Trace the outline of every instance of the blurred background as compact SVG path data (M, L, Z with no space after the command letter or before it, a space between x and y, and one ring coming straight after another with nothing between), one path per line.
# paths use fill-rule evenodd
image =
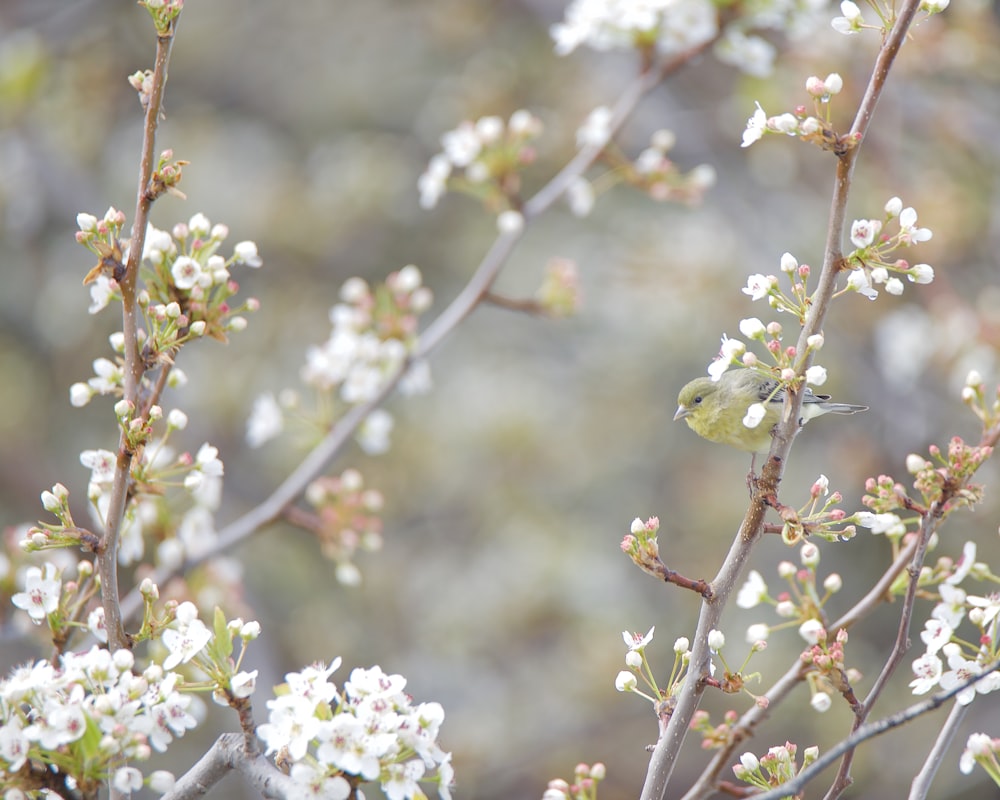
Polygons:
M389 401L397 421L390 453L373 458L351 448L331 469L358 468L387 498L384 549L359 558L362 585L341 587L312 539L290 526L274 525L237 549L245 589L229 606L260 620L266 635L252 647L249 667L261 669L256 713L264 720L266 689L306 663L343 656L338 683L357 665L405 674L413 698L445 705L442 745L454 752L458 798L540 797L550 777L570 777L577 761L607 763L602 799L638 797L657 726L647 704L613 689L625 653L620 632L657 630L648 654L665 680L675 637L693 633L698 598L640 574L618 548L634 517L660 516L660 549L670 566L692 577L713 577L746 509L746 455L706 443L672 418L680 385L701 373L744 316L771 317L739 291L751 272L776 273L783 251L819 266L835 162L815 148L773 137L741 150L741 133L757 99L773 115L806 101L805 77L840 71L846 87L835 107L835 124L845 130L870 72L878 36L841 37L825 24L804 40L786 42L773 79L751 79L705 56L647 98L622 135L621 146L634 157L661 127L678 135L672 156L683 170L711 163L719 181L697 209L659 203L623 187L601 196L591 217L581 221L558 207L531 229L498 280L498 292L530 297L552 255L577 261L585 303L573 319L553 322L487 306L476 311L432 358L433 392ZM179 24L158 145L191 162L181 187L189 199L164 198L153 208L153 223L165 229L199 211L259 245L265 268L242 273L243 293L259 297L263 308L227 346L201 342L181 354L190 384L164 400L190 414L186 447L212 441L226 465L225 497L217 519L223 525L265 497L302 453L286 443L248 450L244 424L256 394L298 385L306 346L324 341L340 284L354 274L375 282L409 262L420 267L440 309L458 293L494 237L495 221L471 200L450 194L432 213L419 209L416 182L444 132L463 120L528 108L546 124L524 193L539 187L570 157L575 130L594 106L612 103L636 71L636 59L623 54L555 56L547 31L565 6L553 0L486 0L239 2L189 0ZM873 407L865 416L817 421L797 440L782 488L784 502L800 505L820 472L856 511L866 478L885 472L905 480L904 457L957 435L976 440L978 427L957 396L969 367L995 385L1000 327L1000 273L997 269L1000 51L994 8L972 0L918 28L898 61L857 168L850 218L877 217L893 194L914 207L935 238L904 256L934 265L937 281L873 303L853 294L833 306L821 359L836 399ZM133 215L142 112L125 76L153 65L153 26L136 5L106 0L4 0L0 12L0 512L9 548L19 525L40 518L39 491L63 481L82 520L88 473L79 463L80 450L116 445L110 401L70 408L67 387L92 375L92 359L110 355L106 335L120 327L113 308L91 317L82 278L94 261L73 239L78 211L102 215L110 204ZM859 796L902 796L943 717L939 713L871 743L854 762ZM755 751L789 740L826 749L851 723L843 703L821 716L808 709L805 687L761 729ZM835 617L878 578L889 544L864 532L848 544L822 545L821 575L841 572L845 588L827 607ZM984 468L985 503L950 520L936 554L957 557L968 537L977 540L981 561L998 555L997 469ZM981 775L959 776L957 759L970 730L1000 734L987 697L974 704L931 793L936 799L997 797ZM890 605L852 631L848 655L870 688L899 611ZM213 707L210 720L151 765L182 772L232 719ZM802 641L786 631L750 663L766 686L794 660ZM19 634L9 604L0 612L5 634L0 667L48 652ZM747 624L777 621L765 607L726 614L732 666L743 660ZM752 564L778 592L777 563L798 553L769 540L756 550ZM908 657L885 699L878 717L912 702ZM677 798L707 759L692 734L675 783ZM231 776L210 795L234 800L256 796ZM707 697L713 719L749 698Z

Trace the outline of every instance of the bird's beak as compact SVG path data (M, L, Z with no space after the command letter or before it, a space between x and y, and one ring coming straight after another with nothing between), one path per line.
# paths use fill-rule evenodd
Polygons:
M673 418L674 421L684 418L688 416L692 413L692 409L682 405L680 405L677 410Z

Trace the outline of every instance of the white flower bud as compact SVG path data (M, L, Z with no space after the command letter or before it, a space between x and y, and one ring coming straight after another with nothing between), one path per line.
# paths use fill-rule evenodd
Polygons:
M741 333L748 338L752 339L759 338L763 338L766 328L760 319L756 318L749 318L741 320L739 327Z
M768 638L770 631L769 625L762 623L749 625L746 635L746 641L751 644L764 641Z
M791 618L797 616L797 610L795 606L791 601L786 600L784 601L779 601L775 607L776 614L780 617L785 618Z
M819 620L813 619L809 619L800 625L799 630L799 634L808 644L813 645L817 643L821 637L825 637L825 629L823 625Z
M832 703L830 696L824 692L816 692L812 697L810 703L814 710L815 710L819 713L824 713L831 707Z
M806 370L805 377L808 384L816 386L821 386L827 379L827 372L825 368L819 365L813 365Z
M70 388L70 401L72 406L77 408L86 406L92 398L94 393L92 389L88 384L81 382L76 382Z
M812 96L817 98L823 96L827 91L823 81L818 76L810 76L807 80L805 86L807 92Z
M838 73L830 73L823 82L827 93L831 95L839 94L843 88L843 80Z
M897 277L891 277L886 282L885 288L887 293L898 296L902 294L904 290L904 283Z
M95 216L87 213L79 213L76 219L78 227L81 231L88 232L92 232L96 230L97 220Z
M616 677L615 684L616 689L620 692L627 692L634 691L637 685L637 678L632 672L626 671L620 671Z
M44 509L52 513L56 513L60 510L62 505L58 497L51 491L46 490L41 493L40 498Z
M755 755L749 751L741 755L739 759L742 766L750 772L756 772L759 768L759 761Z
M524 226L524 217L519 211L509 210L501 213L497 219L497 225L498 229L501 233L510 234L518 232L522 230Z

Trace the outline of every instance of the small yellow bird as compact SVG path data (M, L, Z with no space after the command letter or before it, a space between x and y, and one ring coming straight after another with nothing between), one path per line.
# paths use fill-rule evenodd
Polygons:
M752 453L765 453L770 449L772 428L780 421L785 394L785 389L775 390L779 383L750 369L735 369L723 373L717 382L706 376L694 379L683 387L678 396L678 407L673 420L684 419L693 431L707 440L728 445ZM829 402L829 395L817 395L806 387L801 407L800 424L825 413L852 414L867 410L868 406ZM750 407L758 403L764 404L764 416L755 427L747 427L744 421Z

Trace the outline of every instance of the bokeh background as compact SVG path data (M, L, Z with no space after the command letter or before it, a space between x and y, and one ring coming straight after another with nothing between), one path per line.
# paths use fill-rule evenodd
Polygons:
M805 101L805 76L839 71L846 81L835 119L844 129L872 64L877 35L843 38L824 24L806 38L786 43L772 79L747 78L706 55L650 96L622 134L622 147L635 156L659 127L677 132L674 158L683 169L711 163L719 180L699 208L668 206L620 187L605 195L585 222L557 208L530 231L501 276L497 290L515 297L531 296L551 255L577 260L585 305L573 319L553 322L484 306L432 358L433 392L389 402L397 421L391 452L376 459L350 449L331 469L355 466L387 497L385 549L360 558L362 586L341 587L313 541L291 527L275 524L231 554L243 565L243 607L261 620L266 635L250 651L265 688L305 663L343 655L346 667L377 664L404 675L416 700L440 700L448 711L441 742L454 752L459 798L532 798L581 760L608 764L603 799L637 797L656 729L648 706L613 689L623 656L621 631L657 629L650 656L665 678L674 638L693 631L697 598L641 575L617 548L633 517L660 516L660 547L670 565L693 577L712 577L745 510L747 460L671 422L678 387L705 367L742 317L767 314L739 291L750 272L776 273L783 251L819 265L834 166L832 157L794 141L769 138L745 151L738 144L755 99L773 114ZM407 263L419 265L440 309L458 292L494 236L494 220L470 200L449 195L433 213L418 208L416 182L442 133L466 118L530 108L547 126L525 190L540 187L571 154L574 131L592 107L612 102L638 66L630 54L554 56L547 28L563 11L555 0L333 0L282 2L189 1L174 46L160 144L190 162L182 186L189 200L163 198L152 221L165 229L199 211L259 244L266 266L242 279L264 307L228 346L200 343L181 356L191 384L165 401L189 412L188 447L210 439L227 465L222 525L267 495L300 454L288 444L246 449L244 423L256 394L296 385L306 346L324 340L339 285L354 274L376 281ZM795 505L822 472L856 509L865 478L885 471L903 478L905 454L978 431L957 393L970 366L996 382L1000 276L997 269L1000 43L992 5L964 1L915 31L899 60L858 166L851 217L878 217L887 198L898 194L936 234L912 256L935 266L937 281L873 303L852 295L832 308L822 358L837 398L873 407L865 416L815 422L796 444L782 490ZM13 526L39 518L38 492L61 480L71 489L81 519L88 475L77 454L116 442L109 401L72 410L67 387L86 377L118 324L111 309L93 318L82 279L94 259L73 241L76 213L133 208L142 113L125 76L152 64L153 32L142 8L108 0L4 0L0 16L0 525ZM857 796L902 797L942 718L939 713L868 745L856 761ZM804 688L762 728L756 752L787 740L827 748L850 726L846 707L813 714ZM888 543L865 533L849 544L823 545L822 572L841 572L845 589L829 605L834 617L871 584L886 562ZM984 561L997 555L996 467L989 465L985 503L949 522L937 554L956 556L972 536ZM960 777L956 762L969 730L997 731L995 700L976 702L931 792L936 799L997 797L981 776ZM853 630L849 653L871 686L899 609L890 605ZM177 743L161 766L181 772L231 719L211 708L207 725ZM17 626L8 606L3 610L3 667L44 652ZM767 680L785 670L802 644L788 631L751 663ZM765 608L726 615L733 664L743 660L742 632L750 622L774 620ZM798 555L770 540L757 549L752 564L777 588L776 563ZM883 714L910 703L908 662L884 697ZM679 770L693 777L707 758L691 735ZM255 796L231 776L210 796L235 799ZM714 717L747 698L707 698Z

